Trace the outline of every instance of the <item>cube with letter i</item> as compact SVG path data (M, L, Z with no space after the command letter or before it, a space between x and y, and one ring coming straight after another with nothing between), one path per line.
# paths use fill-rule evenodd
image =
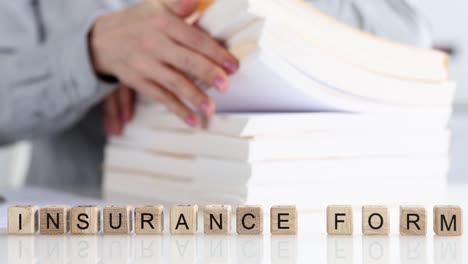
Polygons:
M38 216L38 212L39 210L37 206L31 205L19 205L8 208L8 234L23 234L28 235L35 234L38 230L38 225L39 221Z
M327 207L327 233L330 235L353 235L353 210L351 206L345 205L332 205Z

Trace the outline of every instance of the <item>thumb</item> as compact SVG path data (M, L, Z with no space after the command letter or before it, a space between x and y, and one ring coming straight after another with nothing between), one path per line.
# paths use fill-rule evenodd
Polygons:
M178 16L183 18L187 17L191 15L196 11L199 4L200 3L198 2L203 0L163 0L164 5L173 13Z

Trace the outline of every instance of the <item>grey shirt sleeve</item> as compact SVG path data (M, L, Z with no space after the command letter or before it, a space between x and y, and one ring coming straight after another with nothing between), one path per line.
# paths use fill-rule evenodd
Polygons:
M99 81L93 70L88 49L88 35L91 27L96 17L104 13L122 7L120 1L72 0L25 0L23 1L0 1L0 145L10 143L19 140L51 135L60 132L76 123L92 106L96 104L113 89L113 85L105 84Z
M419 3L418 0L306 0L322 11L350 25L376 35L401 42L427 48L431 46L432 43L429 24L417 7Z

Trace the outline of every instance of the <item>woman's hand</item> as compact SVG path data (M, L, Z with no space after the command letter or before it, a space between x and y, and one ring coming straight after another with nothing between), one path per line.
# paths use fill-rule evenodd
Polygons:
M184 102L189 102L193 107L199 109L204 115L209 116L215 112L215 102L194 84L193 78L211 85L221 92L227 91L229 84L228 75L238 70L238 61L216 41L207 34L199 29L184 22L183 18L193 13L199 0L147 0L142 3L125 10L100 17L97 21L90 35L90 47L96 72L115 76L126 86L133 87L140 93L155 99L160 102L191 126L196 126L198 122L197 114Z
M103 109L104 117L104 125L105 131L108 136L117 136L121 135L126 124L131 121L134 115L135 111L135 92L128 87L123 85L118 88L104 100Z

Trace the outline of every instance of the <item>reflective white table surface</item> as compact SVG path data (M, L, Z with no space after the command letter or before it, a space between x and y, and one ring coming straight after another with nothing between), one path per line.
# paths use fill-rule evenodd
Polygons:
M432 210L428 207L428 234L424 237L403 237L398 235L398 208L390 208L391 233L389 237L371 236L361 236L360 220L360 208L354 208L354 236L328 236L325 232L326 217L324 211L310 212L299 212L299 233L295 236L274 236L269 234L269 218L265 218L264 235L255 236L225 235L204 235L200 229L197 235L172 236L168 233L166 221L164 235L111 235L75 236L71 235L59 236L36 235L32 236L19 236L7 235L5 229L0 229L0 263L307 263L461 263L468 263L468 243L465 235L460 237L437 237L432 234ZM450 184L447 188L446 196L440 203L459 205L466 209L468 202L468 184ZM467 225L467 216L464 220L465 230ZM199 221L199 229L203 225Z

